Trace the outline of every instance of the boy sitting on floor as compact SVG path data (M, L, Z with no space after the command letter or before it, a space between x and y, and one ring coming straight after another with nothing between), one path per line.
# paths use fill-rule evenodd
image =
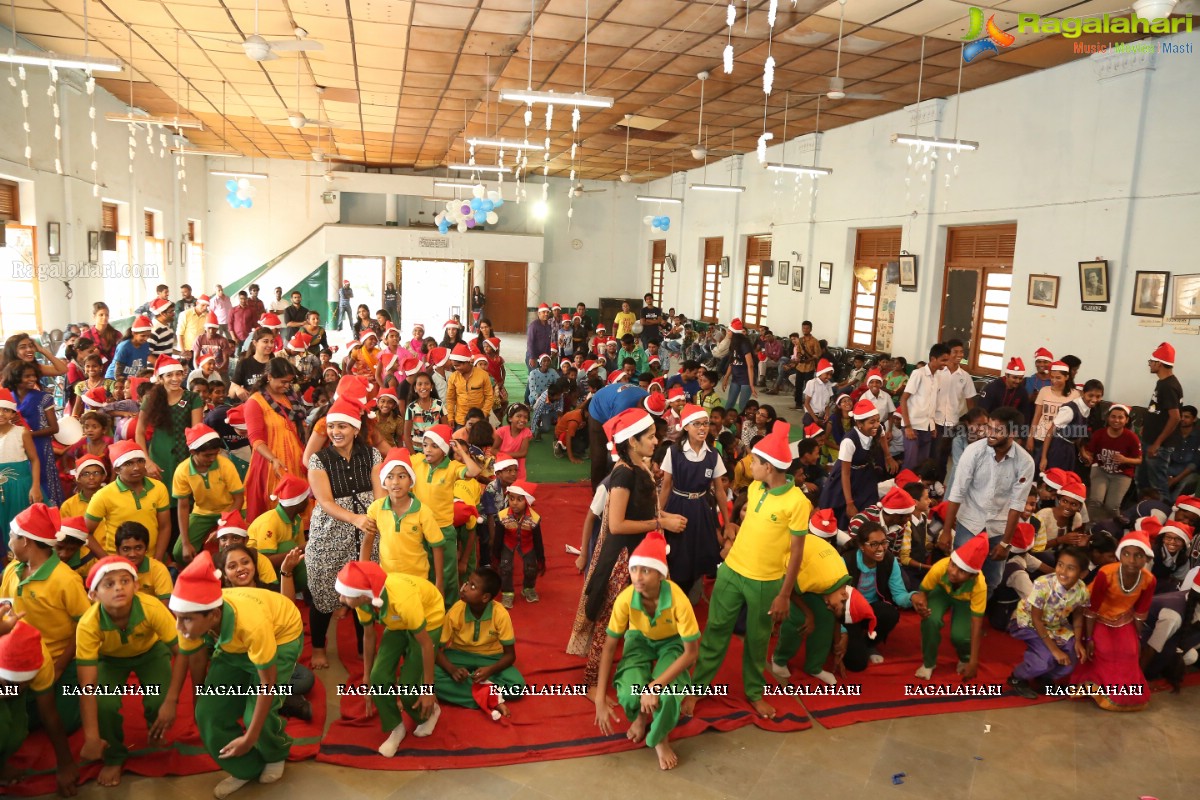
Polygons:
M615 678L618 700L631 724L627 737L634 742L644 741L657 752L660 769L669 770L678 765L678 757L667 741L679 718L681 705L680 691L692 685L688 672L698 657L700 632L691 603L680 587L668 579L667 555L668 549L664 535L658 530L649 532L629 557L629 570L632 583L617 596L608 625L595 691L596 723L604 734L611 734L615 711L609 704L607 690L618 642L624 638L624 649Z
M919 590L927 595L926 610L917 612L922 616L921 629L923 664L915 673L918 678L928 680L932 677L941 641L941 633L947 611L951 613L951 642L959 657L957 671L964 681L973 679L978 671L980 642L987 599L987 586L981 571L990 551L987 532L983 532L964 543L949 556L933 565L922 580Z
M497 698L494 711L501 716L510 716L505 697L506 689L521 690L526 683L515 667L515 638L510 616L505 608L495 600L500 591L500 575L491 567L480 567L468 577L461 589L461 598L446 613L437 654L434 684L438 699L456 705L472 708L480 707L476 699L477 686L486 685L489 693Z

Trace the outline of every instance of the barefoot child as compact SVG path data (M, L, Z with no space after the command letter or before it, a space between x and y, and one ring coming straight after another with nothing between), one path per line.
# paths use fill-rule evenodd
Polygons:
M303 641L303 620L293 601L275 592L256 588L222 589L219 574L208 551L201 551L181 573L168 607L176 614L180 643L166 704L177 697L187 670L180 667L187 658L193 675L205 675L204 687L231 690L232 686L245 695L196 693L195 718L205 750L230 775L214 788L214 796L222 800L254 779L267 785L281 779L292 741L286 733L279 711L284 697L266 692L266 686L277 692L289 684ZM258 687L264 687L255 694L248 693Z
M770 672L782 682L788 682L792 674L786 663L798 653L801 645L806 643L806 655L803 668L806 674L829 685L837 684L835 675L824 668L835 638L837 620L827 605L825 598L850 583L851 579L843 559L829 541L819 536L815 536L805 542L800 567L794 588L790 594L790 606L787 618L781 625L779 639L770 664Z
M983 619L986 612L987 589L982 569L990 551L987 533L983 532L959 546L950 556L935 563L922 580L918 590L926 595L926 611L922 613L921 631L923 664L916 672L916 677L930 681L936 664L946 612L952 613L950 638L959 658L957 670L964 680L973 679L978 671L979 651Z
M763 699L765 661L774 622L782 622L788 611L790 594L800 568L812 506L787 472L792 460L788 438L789 424L777 421L771 433L753 447L753 482L749 488L745 519L739 529L727 529L726 539L737 533L726 559L717 571L706 629L692 680L699 686L707 686L714 678L728 648L729 641L743 604L748 607L742 669L743 683L747 699L760 717L773 718L776 710ZM685 700L681 713L689 716L694 706L694 696Z
M631 724L627 737L634 742L646 741L647 746L655 748L661 769L668 770L678 765L678 757L667 741L680 716L681 692L692 684L687 671L695 663L700 650L700 633L691 604L681 588L668 579L666 540L661 531L649 532L629 558L629 571L632 583L617 596L608 625L595 693L596 723L604 734L611 734L615 711L609 704L607 692L618 642L624 640L623 652L615 676L618 700Z
M377 692L371 698L383 729L390 735L377 749L385 758L394 756L407 732L401 709L408 712L417 724L413 734L424 738L432 733L440 716L440 708L432 691L434 683L434 636L439 639L445 613L441 595L432 584L423 578L400 574L387 575L379 565L369 561L353 561L338 572L336 588L342 603L355 610L359 621L364 625L364 675ZM386 691L391 687L406 687L398 699ZM375 624L385 626L376 650Z
M136 674L139 684L150 691L141 697L148 730L153 730L158 719L175 717L174 707L163 710L165 695L170 683L172 657L177 651L177 637L174 617L160 601L137 590L138 575L135 565L120 556L108 556L96 562L87 578L88 597L93 604L80 620L76 631L79 686L95 689L123 687L131 674ZM129 752L125 745L121 695L83 693L80 702L85 740L79 753L82 760L103 759L104 766L96 780L103 787L117 786Z
M185 429L185 439L191 455L178 465L173 476L172 493L177 502L177 517L180 532L172 552L175 565L182 565L191 560L199 549L203 547L207 537L217 526L222 514L231 511L237 512L242 508L244 499L243 483L231 460L222 454L223 443L217 432L208 426L203 424Z
M439 648L437 652L434 684L438 699L451 704L472 708L479 707L475 694L477 685L486 684L489 692L497 697L496 711L502 716L510 716L505 697L506 690L520 691L526 683L515 667L515 637L510 616L503 606L495 601L500 591L500 575L491 567L479 567L460 588L461 599L446 612Z
M387 454L380 470L381 480L387 496L373 501L366 513L367 517L374 520L378 529L380 565L387 574L403 574L426 579L431 575L436 579L436 589L444 595L444 548L446 540L432 510L412 494L415 476L409 452L403 448L392 448ZM360 553L360 560L369 561L375 534L366 533Z
M1022 663L1016 666L1007 683L1018 695L1030 699L1038 697L1037 684L1048 683L1064 678L1080 663L1087 661L1087 650L1083 635L1084 612L1089 600L1088 587L1081 581L1089 563L1085 551L1075 546L1067 546L1058 555L1054 573L1042 576L1034 582L1031 594L1020 602L1008 630L1013 637L1026 643L1026 652Z

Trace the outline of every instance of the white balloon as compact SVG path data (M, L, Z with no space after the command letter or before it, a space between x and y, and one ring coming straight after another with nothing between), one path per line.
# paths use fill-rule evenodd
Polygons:
M499 220L499 216L495 211L487 213L486 220L488 224L493 225L497 224Z
M244 190L247 196L252 199L257 195L257 189L254 185L250 185L246 187L245 186Z
M488 199L494 202L502 197L498 191L493 190L487 192L487 199Z
M448 213L452 213L456 211L459 205L461 204L460 201L453 200L445 202L445 208Z
M468 230L467 226L465 222L459 222L457 226L457 232L464 233Z
M446 215L444 212L441 212L436 215L434 219L435 223L440 224Z
M653 224L654 216L652 215L646 215L643 219L643 223L647 225Z
M485 197L485 190L484 185L481 184L474 186L472 191L475 198L481 199Z
M238 185L239 189L245 189L250 186L250 182L248 178L240 178L238 181Z
M236 193L236 197L240 200L244 200L248 199L248 195L244 189L239 188Z

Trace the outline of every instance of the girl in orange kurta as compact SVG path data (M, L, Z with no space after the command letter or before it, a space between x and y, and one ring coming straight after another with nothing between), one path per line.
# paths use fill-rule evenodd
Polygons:
M305 437L302 405L291 389L296 377L295 368L284 358L275 358L268 364L266 384L261 391L255 392L245 404L245 414L248 436L252 450L251 462L245 480L247 520L251 521L275 507L271 496L280 477L286 473L306 478L306 469L302 459Z

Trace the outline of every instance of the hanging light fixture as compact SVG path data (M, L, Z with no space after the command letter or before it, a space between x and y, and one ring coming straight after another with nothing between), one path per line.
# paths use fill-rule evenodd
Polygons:
M42 53L36 53L10 48L6 51L0 51L0 63L6 63L29 66L35 66L54 67L59 69L71 68L95 72L122 72L122 64L118 59L78 57L62 55L49 51Z
M563 105L577 108L591 108L608 109L614 105L614 97L587 94L587 65L588 29L590 17L588 4L585 0L585 10L583 76L581 91L576 93L558 93L551 91L533 91L531 76L525 90L514 89L502 90L499 94L499 100L503 102L514 102L530 104L542 103L552 105ZM533 58L532 43L532 22L530 59L531 63Z
M979 142L958 139L959 109L961 105L961 80L964 63L963 59L959 58L958 88L956 94L956 102L954 136L950 138L918 135L921 116L921 96L923 72L923 61L925 40L922 36L921 60L918 81L918 95L915 113L916 121L913 134L896 133L891 136L891 143L920 147L927 149L940 149L954 151L974 151L979 149Z
M635 200L642 202L671 203L669 204L682 204L683 200L679 198L647 195L638 195Z
M707 183L707 160L705 160L704 169L702 179L705 182L689 184L689 190L718 192L733 193L738 193L745 192L746 187L740 185L736 186L732 184L732 174L733 168L731 163L730 168L730 184L726 185ZM736 143L736 129L731 130L731 142ZM736 144L734 144L732 149L736 149Z
M783 142L783 151L781 155L784 159L784 163L769 163L765 165L767 170L772 172L818 176L833 174L830 168L817 167L815 163L819 146L819 121L821 96L817 94L817 101L816 120L814 132L814 165L810 166L796 165L786 163L787 132L788 111L791 93L785 95L785 104Z

